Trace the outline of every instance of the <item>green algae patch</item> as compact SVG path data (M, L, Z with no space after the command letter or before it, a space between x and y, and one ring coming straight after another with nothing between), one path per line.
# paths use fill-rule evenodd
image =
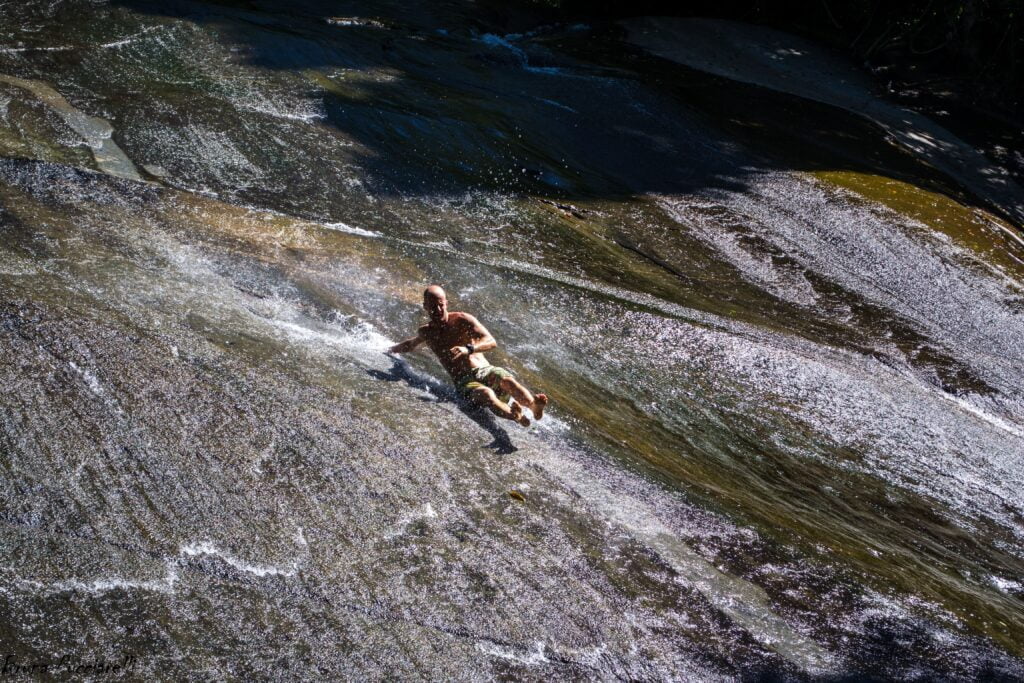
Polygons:
M375 84L383 82L389 82L400 78L400 73L392 69L373 69L365 70L343 69L335 69L329 75L321 71L309 70L305 72L306 77L315 85L325 91L351 102L375 102L372 92L366 90Z
M1024 241L1014 226L984 210L966 206L943 194L923 188L905 181L869 173L850 171L816 171L811 174L822 181L853 192L868 200L879 203L901 215L909 217L951 238L954 242L975 252L986 262L999 268L1019 282L1024 282Z
M36 159L86 168L94 168L95 164L91 154L81 146L69 146L60 140L73 135L67 124L43 103L31 96L23 89L6 82L0 76L0 157Z

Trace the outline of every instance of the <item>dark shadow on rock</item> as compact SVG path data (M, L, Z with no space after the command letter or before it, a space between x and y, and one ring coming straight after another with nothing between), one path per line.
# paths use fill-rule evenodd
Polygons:
M437 403L453 403L465 414L493 437L493 441L485 446L500 455L507 455L515 452L519 449L514 446L507 431L499 425L496 419L491 413L464 400L450 387L418 377L410 371L408 365L401 360L392 357L392 366L388 372L372 369L367 370L367 374L378 380L392 382L404 382L413 388L429 392Z
M268 0L201 2L193 0L114 0L114 6L214 27L224 45L232 45L239 61L288 78L293 86L317 87L323 102L323 123L356 144L348 152L362 170L366 188L377 195L414 196L460 195L468 191L497 191L557 199L594 198L627 200L643 194L683 194L706 190L743 191L748 175L776 168L798 170L851 169L932 184L963 199L965 194L921 162L893 150L880 129L839 110L703 74L648 56L618 40L621 29L606 24L586 29L569 26L542 27L536 31L504 35L485 8L457 0L434 3L362 3L304 0L284 7ZM288 208L294 194L316 194L312 185L326 181L282 167L281 197L261 186L259 198ZM752 142L750 150L734 144Z

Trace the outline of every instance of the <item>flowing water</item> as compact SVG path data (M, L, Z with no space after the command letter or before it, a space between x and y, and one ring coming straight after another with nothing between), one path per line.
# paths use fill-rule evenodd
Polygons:
M739 676L1024 679L1024 246L992 202L888 139L884 129L847 111L659 60L626 43L619 26L550 25L510 32L497 11L476 3L178 2L59 0L41 3L0 2L0 467L0 639L6 672L44 666L56 678L107 665L107 675L134 678L546 678L713 679ZM427 352L392 358L383 351L418 325L421 288L436 281L494 332L500 347L491 357L552 398L551 413L526 431L466 408Z

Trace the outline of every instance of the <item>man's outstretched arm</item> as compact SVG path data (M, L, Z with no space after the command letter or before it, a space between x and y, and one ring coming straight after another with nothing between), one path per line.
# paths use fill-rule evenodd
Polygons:
M419 334L417 336L401 342L388 349L388 353L404 353L414 349L425 341Z

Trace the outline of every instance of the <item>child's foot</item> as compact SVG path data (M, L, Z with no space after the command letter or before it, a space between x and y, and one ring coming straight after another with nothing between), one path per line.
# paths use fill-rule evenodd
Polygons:
M510 405L510 409L512 413L513 420L520 424L522 426L527 428L530 424L530 420L524 415L522 407L517 402L513 401Z
M534 401L532 408L534 419L539 420L543 417L543 412L548 402L548 397L542 393L534 394Z

